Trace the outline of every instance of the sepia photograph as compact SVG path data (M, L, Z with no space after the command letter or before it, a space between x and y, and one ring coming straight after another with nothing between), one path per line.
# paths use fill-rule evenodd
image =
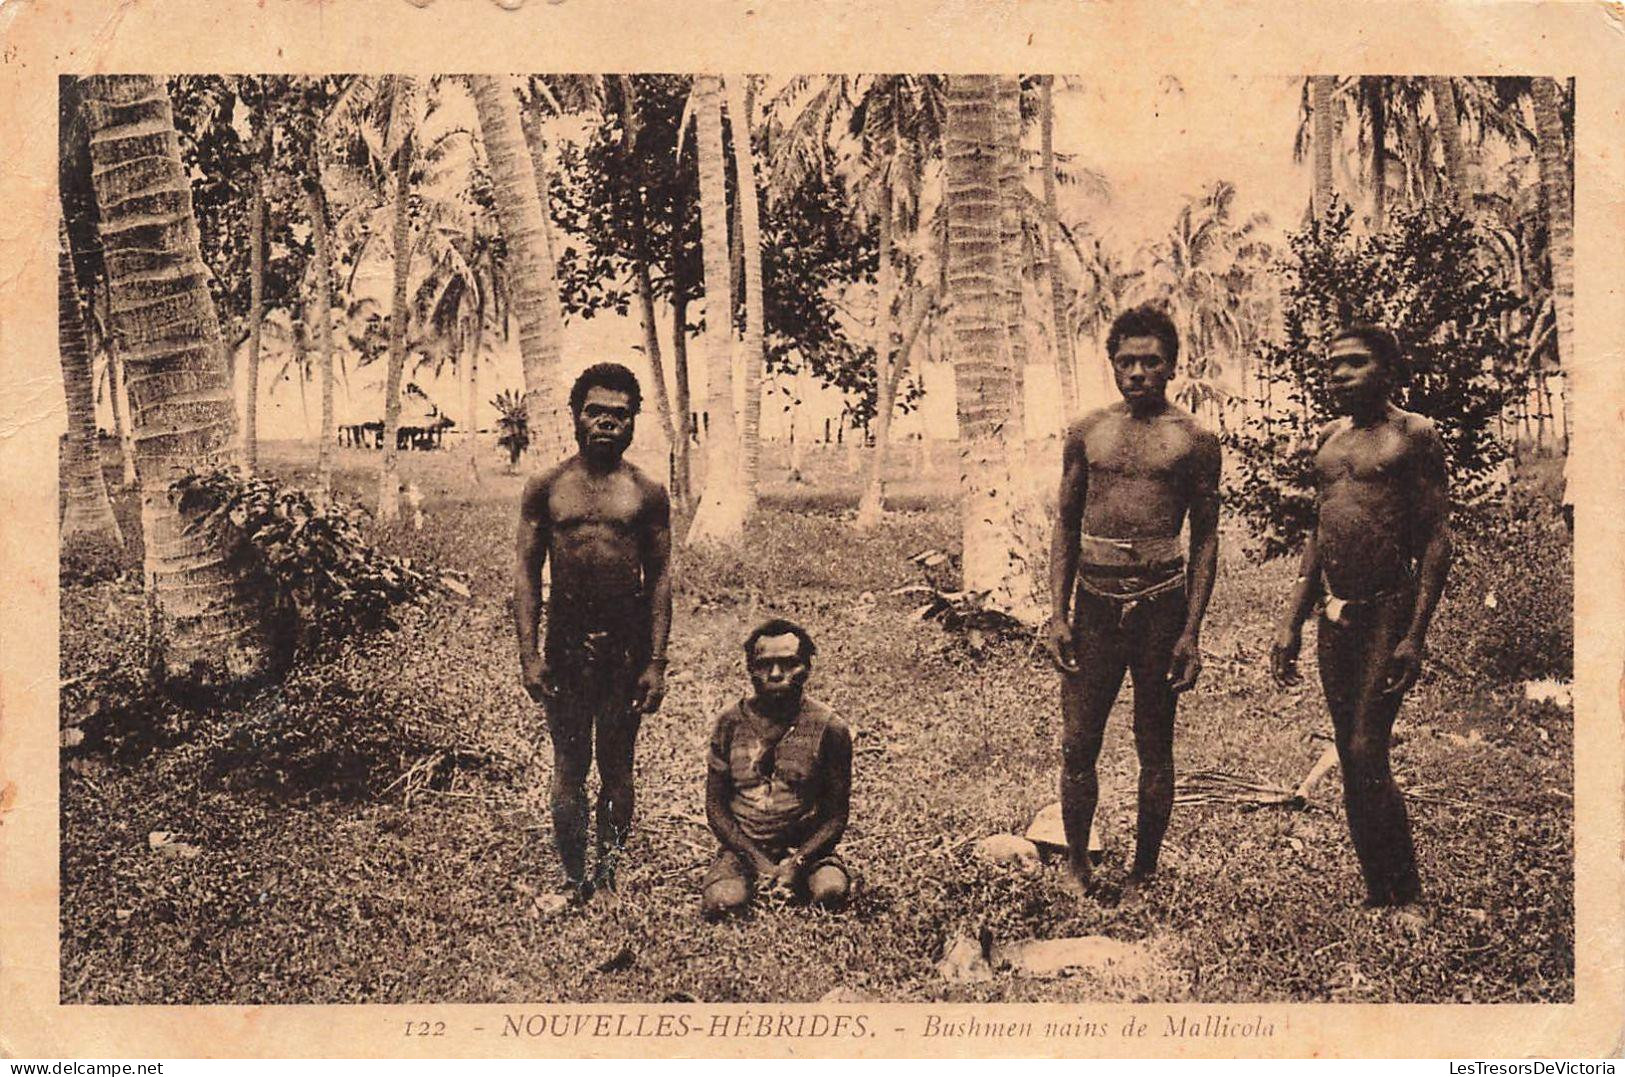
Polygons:
M58 80L60 444L60 1000L63 1005L341 1003L1571 1003L1575 994L1573 394L1576 127L1590 122L1573 79L1545 74L1244 76L1149 66L1136 73L63 73ZM1171 1035L1246 1042L1268 1019L1206 1016ZM939 1021L948 1036L1000 1036L997 1018Z

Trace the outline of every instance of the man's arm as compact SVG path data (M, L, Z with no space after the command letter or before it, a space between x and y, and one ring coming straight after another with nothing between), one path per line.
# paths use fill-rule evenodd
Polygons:
M807 840L801 844L790 859L794 876L799 878L809 866L833 851L841 839L848 824L851 786L852 748L850 733L844 724L833 722L825 730L821 751L820 767L824 777L817 809L820 824Z
M770 874L776 865L743 831L731 811L729 803L733 792L731 774L725 754L725 747L721 742L722 727L719 721L717 730L713 734L708 763L706 790L706 814L711 829L722 845L739 855L760 875Z
M1058 497L1058 507L1050 554L1050 580L1051 616L1049 639L1053 659L1062 672L1077 673L1076 657L1073 652L1069 616L1071 595L1076 576L1081 525L1087 490L1087 467L1083 428L1080 424L1068 430L1063 452L1063 468Z
M1200 672L1200 631L1216 580L1218 548L1219 492L1221 453L1218 438L1209 431L1198 430L1192 456L1191 497L1187 512L1190 528L1190 546L1187 567L1187 618L1184 629L1171 654L1168 676L1173 692L1183 692L1193 687Z
M1412 506L1416 540L1421 549L1418 595L1408 631L1394 652L1385 689L1391 692L1404 691L1414 684L1419 675L1427 630L1442 595L1453 554L1453 542L1449 524L1449 501L1447 469L1443 441L1431 422L1418 433L1412 476Z
M523 685L534 700L540 701L547 693L545 670L538 643L541 600L541 575L550 541L550 522L547 508L549 485L548 476L537 476L528 481L522 495L517 533L514 584L514 610Z
M652 488L647 495L645 518L641 534L642 566L650 612L649 664L638 680L635 704L644 714L657 711L665 694L664 676L672 610L670 503L666 490L658 484L651 484Z
M1301 648L1301 628L1322 595L1321 564L1318 548L1318 492L1316 502L1316 520L1312 522L1300 558L1299 573L1271 649L1271 675L1278 686L1286 687L1298 683L1297 659ZM1336 430L1336 422L1323 426L1317 435L1315 449L1316 457Z

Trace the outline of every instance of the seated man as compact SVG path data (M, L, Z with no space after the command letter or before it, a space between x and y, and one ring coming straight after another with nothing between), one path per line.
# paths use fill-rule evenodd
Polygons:
M806 630L790 621L774 619L756 628L743 645L754 694L725 709L717 720L710 744L706 802L708 820L722 847L702 883L702 911L709 919L746 906L757 888L832 908L845 902L851 888L850 873L833 852L848 823L852 749L848 727L827 707L803 696L815 647Z

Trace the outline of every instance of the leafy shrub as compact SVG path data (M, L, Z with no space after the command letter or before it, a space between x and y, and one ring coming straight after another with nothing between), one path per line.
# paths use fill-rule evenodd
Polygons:
M1544 678L1571 679L1573 675L1573 569L1571 537L1556 508L1536 491L1516 486L1492 526L1478 529L1470 539L1460 543L1435 628L1429 633L1430 648L1453 670L1471 678L1514 682Z
M399 604L414 599L428 588L429 578L405 560L384 556L364 540L359 529L361 510L333 501L318 504L303 490L285 488L275 479L259 476L246 478L230 468L185 475L173 484L182 512L193 516L188 529L220 528L243 541L262 569L282 610L297 619L304 644L315 644L325 637L367 633L395 627L390 611Z
M1317 429L1335 417L1321 363L1337 330L1353 318L1377 322L1395 331L1407 359L1410 376L1397 393L1397 405L1433 419L1443 439L1451 475L1451 495L1460 516L1490 516L1504 492L1499 476L1505 450L1494 437L1493 426L1515 377L1517 346L1502 335L1503 315L1519 307L1517 298L1499 284L1496 272L1482 252L1476 226L1454 209L1425 205L1397 213L1389 231L1357 237L1350 230L1351 209L1343 206L1289 238L1290 256L1282 266L1284 337L1264 344L1257 357L1261 408L1225 437L1238 465L1226 499L1240 511L1265 558L1289 554L1301 546L1314 520L1313 460Z

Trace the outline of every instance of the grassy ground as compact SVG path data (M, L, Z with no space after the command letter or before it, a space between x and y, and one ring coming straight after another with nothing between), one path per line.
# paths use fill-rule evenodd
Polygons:
M1067 899L1053 868L1030 875L974 862L969 846L985 834L1019 829L1057 793L1057 679L1028 645L1003 641L978 654L887 592L914 579L906 556L929 546L957 549L953 462L943 447L925 466L910 452L897 461L905 510L860 540L840 514L856 503L856 481L837 454L816 458L812 486L771 483L741 558L680 556L669 700L638 743L639 821L618 900L551 923L531 915L529 895L560 884L545 805L549 758L539 713L518 688L509 617L512 518L520 480L489 467L478 487L450 454L406 454L406 470L425 493L425 527L374 529L385 549L470 576L471 599L446 593L404 616L398 631L299 667L287 683L227 713L186 714L142 695L140 577L63 588L62 993L64 1002L812 1001L837 988L872 1000L1549 1001L1573 999L1571 729L1569 712L1523 700L1520 683L1478 675L1486 657L1517 645L1486 629L1485 582L1497 559L1471 559L1439 619L1436 664L1405 706L1395 766L1405 788L1447 800L1411 799L1412 818L1435 922L1415 938L1388 917L1364 911L1334 772L1305 813L1209 805L1175 810L1161 882L1145 905L1126 912ZM842 851L867 880L856 907L838 915L789 908L711 927L698 920L696 886L714 846L703 819L703 753L713 714L744 687L738 643L753 622L773 612L801 619L820 640L814 690L852 723L856 750L853 822ZM1263 652L1292 568L1249 565L1232 533L1204 640L1208 669L1180 711L1179 766L1221 769L1291 788L1319 753L1329 724L1315 688L1280 694L1267 681ZM1098 933L1145 942L1151 961L1132 975L946 985L933 971L946 939L986 927L1002 940ZM1131 846L1134 763L1124 698L1113 718L1102 762L1108 875L1117 876ZM376 455L351 450L340 458L339 487L370 502ZM271 471L302 479L310 462L274 445L266 453ZM134 507L118 504L134 539ZM155 830L180 844L153 849Z

